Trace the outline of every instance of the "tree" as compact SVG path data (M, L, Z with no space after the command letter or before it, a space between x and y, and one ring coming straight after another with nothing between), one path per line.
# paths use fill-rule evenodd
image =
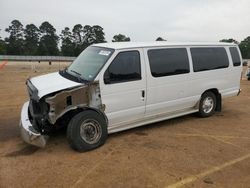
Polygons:
M76 56L80 53L86 48L91 45L95 43L101 43L106 42L105 39L105 34L102 27L98 25L91 26L89 25L85 25L84 27L80 24L76 24L78 25L75 25L72 31L74 39L73 40L75 46L75 50L74 51Z
M4 40L2 40L1 36L0 38L0 55L5 55L6 53L6 45Z
M130 41L130 38L125 36L126 35L120 34L116 35L113 37L112 43L113 42L123 42Z
M101 26L97 25L92 26L88 25L85 25L83 29L84 36L83 39L83 47L85 48L89 46L90 45L97 43L101 43L106 42L105 39L105 35L103 31L103 28Z
M161 37L159 37L155 40L158 41L168 41L166 40Z
M239 44L239 42L234 39L230 38L231 39L223 39L218 42L221 42L232 43Z
M65 27L64 30L61 31L60 38L62 42L61 49L61 51L62 55L67 56L74 56L74 49L73 36L69 28L67 27Z
M82 46L82 50L83 50L89 46L89 45L93 44L93 42L95 39L94 33L92 31L92 27L89 25L85 25L83 28L83 37Z
M57 55L59 54L58 43L59 38L56 33L56 29L48 22L46 21L44 22L43 22L39 28L41 35L40 41L39 42L38 51L39 55Z
M83 41L83 26L81 24L77 24L73 27L72 31L73 35L74 51L74 55L77 56L81 53L82 49Z
M39 30L34 24L29 24L27 25L26 26L24 32L24 39L25 37L24 46L24 50L26 55L36 55L37 53L38 46L39 40L40 31Z
M98 25L94 25L92 28L92 36L91 41L92 39L91 43L102 43L106 42L105 39L105 34L102 27Z
M24 51L24 47L23 30L23 26L20 21L16 20L14 20L10 23L12 24L7 28L4 30L10 34L5 40L6 44L7 52L8 55L22 55Z
M249 36L243 40L239 45L242 55L242 57L246 59L250 59L250 36Z

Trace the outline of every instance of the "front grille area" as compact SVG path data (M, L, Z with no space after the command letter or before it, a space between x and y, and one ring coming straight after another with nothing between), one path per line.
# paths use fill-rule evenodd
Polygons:
M34 105L36 102L31 99L30 101L28 110L29 118L35 130L39 131L41 130L39 125L40 125L39 121L40 123L39 119L41 119L41 114L37 113L38 111L37 109L38 105L36 105L38 104Z
M44 98L42 98L40 99L38 95L38 91L35 86L34 86L30 80L27 80L26 84L27 86L27 90L30 98L29 109L29 117L34 129L42 134L49 134L53 128L49 122L48 120L49 104L46 103Z
M38 131L42 133L44 133L47 128L48 124L49 124L47 119L48 117L48 111L49 107L47 103L44 100L40 100L39 102L37 102L34 100L30 99L29 108L29 113L30 119L34 128Z
M34 116L35 115L42 114L41 106L40 106L39 102L37 102L32 99L30 99L29 109L31 114Z
M33 85L31 81L28 79L26 83L27 87L27 89L30 99L31 99L37 102L39 101L38 92L37 88Z
M26 84L27 86L27 90L30 98L29 109L29 116L32 124L35 129L40 132L43 132L43 128L47 121L48 105L44 100L45 99L39 99L38 95L38 91L35 86L34 86L30 80L27 80Z

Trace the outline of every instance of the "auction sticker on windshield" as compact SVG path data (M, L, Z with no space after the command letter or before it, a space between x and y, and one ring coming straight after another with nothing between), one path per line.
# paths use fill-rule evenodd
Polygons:
M112 51L101 50L99 53L99 55L109 56L111 52Z

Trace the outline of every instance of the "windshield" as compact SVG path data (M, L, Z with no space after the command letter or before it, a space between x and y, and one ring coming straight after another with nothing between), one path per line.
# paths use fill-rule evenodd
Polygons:
M95 47L91 46L91 47L86 48L74 61L66 70L68 74L70 74L80 79L90 81L94 80L97 75L103 66L107 61L113 53L115 51L112 49L105 48L99 47Z

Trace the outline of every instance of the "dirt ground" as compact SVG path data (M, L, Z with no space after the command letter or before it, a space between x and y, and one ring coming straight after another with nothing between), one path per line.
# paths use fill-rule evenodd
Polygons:
M182 117L110 135L104 146L90 152L80 153L73 151L69 146L63 131L50 138L47 146L41 149L28 145L21 140L18 126L21 106L27 99L25 81L28 77L54 71L64 67L68 63L53 63L49 65L45 63L36 64L35 68L30 62L23 63L19 62L9 62L0 71L0 187L122 187L230 187L237 188L250 186L250 81L243 80L241 84L242 92L239 97L228 98L223 101L223 111L209 118L202 119L192 115Z

